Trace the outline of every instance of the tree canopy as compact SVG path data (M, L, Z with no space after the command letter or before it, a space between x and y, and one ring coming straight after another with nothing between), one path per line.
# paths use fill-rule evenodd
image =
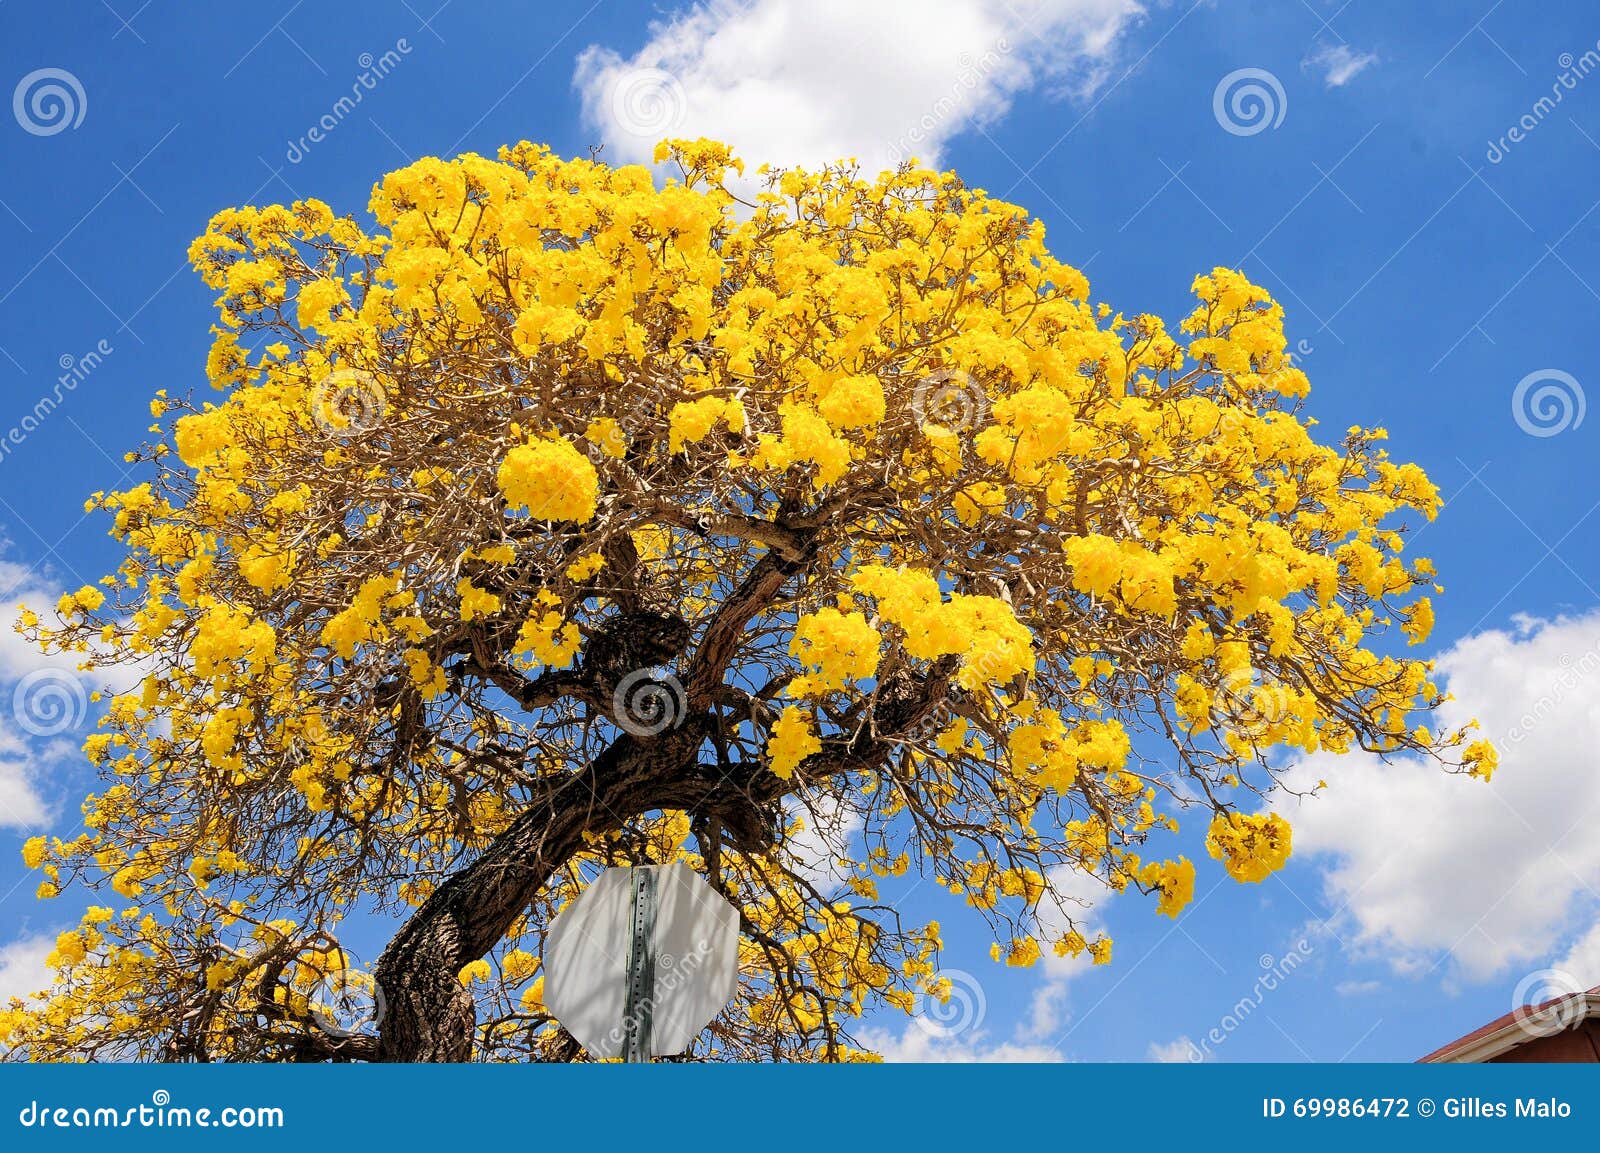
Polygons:
M24 613L22 631L93 669L129 665L138 687L111 697L85 750L104 778L77 833L27 843L46 898L77 885L104 900L56 944L54 988L0 1013L10 1054L31 1059L578 1059L582 1054L544 1007L539 953L550 918L604 865L686 860L742 910L741 994L689 1054L710 1059L864 1057L851 1031L865 1009L943 994L938 923L908 923L878 887L920 872L993 927L996 958L1027 966L1046 951L1110 961L1111 941L1082 931L1084 876L1176 916L1193 893L1196 865L1174 851L1179 821L1199 821L1216 868L1258 882L1289 857L1290 827L1262 804L1287 757L1314 750L1412 752L1487 777L1493 748L1425 725L1441 696L1427 662L1392 655L1391 630L1420 643L1431 627L1432 566L1402 557L1406 529L1441 503L1421 468L1388 459L1382 430L1356 427L1325 445L1302 410L1309 381L1287 350L1282 309L1238 272L1221 267L1194 280L1195 308L1175 326L1092 301L1085 276L1049 254L1040 222L955 177L909 165L870 179L851 167L751 173L713 141L671 141L657 154L672 176L519 146L404 167L375 186L369 228L315 200L219 212L190 254L218 301L206 402L158 392L143 484L91 498L127 549L119 571L62 599L54 623ZM369 967L351 957L346 923L392 935Z

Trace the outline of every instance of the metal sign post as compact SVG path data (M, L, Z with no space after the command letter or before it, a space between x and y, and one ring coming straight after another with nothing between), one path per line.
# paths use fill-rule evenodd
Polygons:
M624 1060L628 1062L647 1062L651 1060L652 1020L654 1009L656 952L654 938L656 914L656 878L650 867L635 867L630 870L632 901L632 929L627 972L627 992L623 1022L624 1038Z

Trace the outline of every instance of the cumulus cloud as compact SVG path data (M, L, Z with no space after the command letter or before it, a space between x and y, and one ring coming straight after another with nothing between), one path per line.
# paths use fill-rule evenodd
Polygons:
M852 872L847 862L858 859L857 839L865 824L860 813L834 796L818 794L801 799L792 797L786 804L789 819L802 822L801 831L787 840L784 847L790 858L791 867L820 891L831 894L841 890L849 881Z
M15 609L22 605L46 618L65 589L46 572L0 557L0 692L0 829L12 829L25 834L35 832L51 816L46 787L50 770L79 758L80 737L92 721L91 696L97 688L119 693L133 687L144 673L133 663L87 673L79 669L83 654L64 653L46 654L14 631ZM0 554L11 545L0 535Z
M0 828L11 828L19 830L33 830L42 825L49 815L49 810L39 791L33 770L27 760L7 758L0 760Z
M7 609L0 612L0 827L26 833L37 830L49 817L49 806L41 789L43 770L70 753L72 743L59 740L85 719L90 689L75 670L80 657L64 654L44 655L11 628L14 607L20 604L42 612L62 594L37 572L10 561L0 560L0 601Z
M1143 12L1136 0L746 0L709 0L651 26L649 42L628 58L604 46L590 46L578 57L574 79L589 126L598 132L610 156L626 161L649 161L655 143L666 136L706 136L730 142L747 162L814 165L853 156L872 172L912 155L933 164L950 137L1003 116L1019 93L1042 87L1049 94L1089 94L1103 82L1124 33Z
M1570 985L1574 988L1592 989L1600 986L1600 921L1597 921L1584 935L1572 944L1566 955L1556 962L1553 968L1571 977Z
M22 937L0 947L0 1005L8 1003L13 997L27 999L49 986L53 975L45 960L54 947L54 940L42 935L31 935Z
M1369 755L1314 755L1291 770L1290 782L1304 788L1323 778L1331 786L1316 799L1282 801L1278 807L1294 824L1297 857L1317 862L1349 944L1386 958L1397 970L1416 972L1451 958L1453 975L1481 982L1548 959L1562 948L1571 948L1570 963L1600 982L1600 901L1600 778L1593 755L1600 742L1600 610L1582 616L1549 620L1519 618L1512 629L1481 632L1457 643L1439 658L1438 669L1454 699L1441 708L1440 731L1475 717L1500 750L1501 766L1490 783L1448 774L1410 757L1386 764Z
M1079 933L1091 941L1103 931L1103 915L1116 894L1098 879L1082 871L1064 866L1058 866L1049 873L1052 887L1063 899L1061 908L1047 901L1040 906L1037 936L1045 945L1039 964L1043 979L1033 994L1029 1015L1019 1032L1024 1038L1031 1039L1058 1037L1069 1020L1069 993L1072 980L1092 967L1092 961L1086 953L1077 957L1058 957L1049 946L1071 927L1068 923L1069 914Z
M1302 61L1302 69L1320 72L1327 86L1331 89L1345 85L1368 67L1378 62L1379 58L1375 53L1353 49L1350 45L1344 43L1336 44L1323 43L1316 46Z

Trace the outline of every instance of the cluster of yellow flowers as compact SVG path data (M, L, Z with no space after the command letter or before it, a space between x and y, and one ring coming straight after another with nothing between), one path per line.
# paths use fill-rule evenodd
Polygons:
M1138 880L1158 894L1157 912L1175 919L1193 898L1195 871L1193 864L1184 856L1176 860L1149 864L1139 869Z
M780 778L791 779L796 768L809 756L821 751L822 746L816 735L814 727L802 708L790 706L783 710L773 725L765 750L770 770Z
M848 681L863 681L873 677L878 668L882 638L860 611L844 612L836 608L824 608L816 612L804 615L796 623L789 650L811 673L791 680L788 691L795 696L809 696L824 692L845 690Z
M506 455L498 470L499 487L512 507L525 509L534 520L586 522L593 517L598 496L598 477L592 464L575 445L561 438L543 437L513 447Z
M1011 764L1016 771L1036 773L1039 784L1061 794L1069 792L1077 780L1080 768L1085 765L1105 771L1121 769L1131 752L1131 742L1119 720L1090 720L1079 723L1069 731L1066 723L1055 709L1018 709L1027 719L1012 730L1009 745Z
M901 630L905 651L915 659L932 660L951 655L961 656L960 685L969 689L1004 682L1018 674L1032 671L1036 662L1030 633L1007 604L996 597L962 594L945 597L935 577L916 569L866 565L851 577L851 585L859 592L876 600L881 617Z
M1285 865L1291 851L1292 837L1290 825L1277 813L1247 814L1233 812L1214 818L1205 843L1211 856L1222 861L1228 872L1238 881L1259 882Z

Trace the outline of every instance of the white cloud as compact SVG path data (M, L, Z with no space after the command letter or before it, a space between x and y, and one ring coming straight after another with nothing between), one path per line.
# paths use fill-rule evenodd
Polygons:
M41 790L47 770L79 758L79 738L92 722L92 693L98 688L124 692L138 682L144 671L138 665L128 664L85 672L78 669L84 654L66 653L45 654L13 629L17 606L26 606L46 619L64 590L49 574L0 557L0 827L31 833L50 818L50 806ZM0 535L0 554L11 547Z
M1570 975L1572 987L1588 989L1600 987L1600 921L1596 921L1586 934L1572 944L1566 955L1552 967L1558 971Z
M70 732L86 716L90 688L75 669L82 657L68 654L46 655L12 629L15 607L23 604L39 613L55 603L62 593L34 571L12 561L0 560L0 679L0 827L33 832L49 818L49 807L40 791L40 769L68 751L53 737Z
M727 141L747 162L813 165L853 156L873 173L912 155L933 164L951 136L1004 115L1017 95L1042 85L1050 93L1087 94L1103 81L1123 33L1143 12L1134 0L708 0L651 26L649 42L628 59L603 46L589 46L577 59L574 82L582 97L586 119L616 160L648 162L655 143L666 136L706 136Z
M20 938L0 947L0 1006L7 1003L14 997L27 999L51 985L53 975L45 960L54 947L54 941L47 936L34 935Z
M1321 777L1331 786L1317 798L1281 801L1277 807L1294 823L1297 856L1321 862L1328 894L1359 950L1377 953L1402 972L1430 967L1442 954L1454 959L1460 976L1481 981L1539 961L1590 927L1600 901L1600 783L1593 752L1600 744L1600 612L1549 621L1520 618L1512 631L1491 630L1464 639L1440 656L1437 667L1454 699L1440 709L1438 732L1476 717L1500 750L1501 766L1490 783L1446 773L1412 757L1386 764L1367 754L1315 755L1291 770L1291 783L1305 788ZM1594 931L1574 948L1574 964L1600 962L1600 937Z
M1020 1031L1022 1036L1032 1039L1058 1037L1068 1021L1068 997L1070 981L1092 968L1092 961L1086 953L1076 957L1057 957L1050 945L1069 929L1067 915L1047 900L1040 906L1037 936L1044 946L1040 964L1043 980L1034 993L1029 1014ZM1115 895L1102 881L1080 870L1059 866L1050 871L1051 886L1062 897L1065 910L1085 938L1093 940L1102 930L1101 918Z
M0 760L0 828L15 828L21 830L33 830L43 824L49 815L48 807L38 791L28 764L24 761Z
M1204 1060L1205 1056L1187 1035L1181 1035L1170 1042L1163 1044L1151 1042L1147 1052L1150 1060L1159 1063L1190 1063Z
M992 1043L981 1031L959 1036L939 1036L912 1020L898 1036L887 1030L869 1029L861 1031L860 1039L865 1046L882 1055L885 1061L900 1063L991 1063L1060 1062L1064 1060L1060 1052L1048 1045L1007 1042Z
M1343 86L1368 67L1378 62L1379 58L1375 53L1353 49L1350 45L1344 43L1336 44L1323 43L1316 46L1302 61L1302 68L1321 71L1326 84L1330 89Z
M1382 983L1376 980L1368 980L1362 981L1348 980L1337 983L1334 990L1341 996L1359 996L1376 992L1382 988Z
M784 847L790 858L791 867L820 891L831 894L843 888L850 879L852 869L838 862L858 859L855 842L864 825L864 819L858 811L845 805L839 798L824 793L803 798L792 798L786 805L788 818L802 821L804 828L786 841Z

